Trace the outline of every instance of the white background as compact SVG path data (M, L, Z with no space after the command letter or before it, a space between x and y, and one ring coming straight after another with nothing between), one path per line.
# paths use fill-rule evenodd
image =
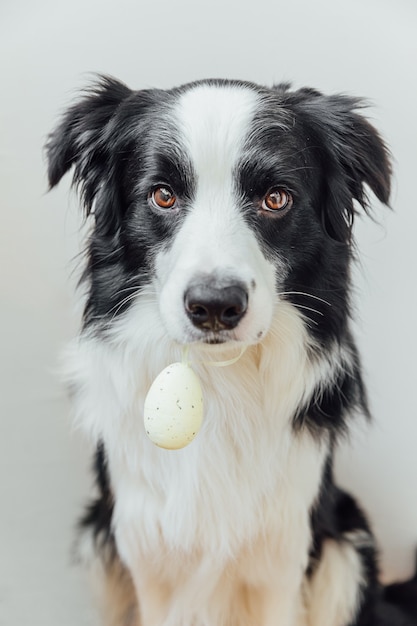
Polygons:
M376 224L368 219L358 222L356 231L362 263L355 275L358 314L357 335L363 357L375 421L370 430L363 425L339 455L339 480L365 502L382 547L382 568L386 580L411 574L417 541L416 366L416 257L417 209L416 205L417 85L417 3L413 0L255 0L197 2L193 0L114 1L0 0L0 105L1 299L0 546L0 626L86 626L95 623L81 572L70 563L74 522L91 487L87 449L78 435L72 433L67 402L57 378L57 357L66 340L76 332L78 318L72 307L79 234L79 218L75 199L68 200L69 180L48 195L42 146L59 113L91 78L88 72L97 71L113 74L134 88L169 87L198 78L211 77L241 78L269 84L283 80L316 87L328 93L342 91L367 97L376 105L368 112L389 143L396 160L392 213L375 203Z

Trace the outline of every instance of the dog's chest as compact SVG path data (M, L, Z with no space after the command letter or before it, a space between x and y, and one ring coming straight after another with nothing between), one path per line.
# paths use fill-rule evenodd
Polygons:
M105 446L115 503L113 523L120 552L135 558L145 551L163 554L177 550L187 553L210 553L224 559L234 559L241 550L262 535L274 533L284 543L302 527L304 534L308 533L309 511L319 489L324 461L329 447L323 437L320 443L306 432L295 434L291 424L295 411L312 392L319 379L319 373L308 361L304 328L295 315L283 318L292 322L291 333L271 333L260 349L249 349L237 363L229 367L219 368L202 365L194 359L195 369L202 382L205 410L204 425L195 441L183 450L173 451L159 449L147 439L143 422L144 400L152 380L174 356L163 350L163 343L140 334L143 351L113 348L95 339L78 343L73 354L71 378L76 389L74 400L78 422Z
M210 373L210 380L205 382L205 397L206 413L204 427L195 441L185 449L176 451L160 450L138 432L136 441L125 442L125 455L110 453L109 462L116 502L114 523L120 551L129 555L147 552L166 553L171 552L216 554L220 560L235 559L242 550L263 535L268 537L273 533L285 543L291 539L308 541L308 513L318 491L327 446L320 447L306 434L295 435L288 420L281 415L274 394L265 398L264 391L249 372L236 371Z

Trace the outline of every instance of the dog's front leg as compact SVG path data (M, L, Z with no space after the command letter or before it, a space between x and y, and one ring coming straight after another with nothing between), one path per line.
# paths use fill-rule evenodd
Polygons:
M135 588L139 610L140 620L138 626L162 626L166 623L171 595L170 589L154 576L142 568L140 572L135 571L132 575Z
M285 582L281 580L279 585L272 584L258 592L259 602L259 615L263 617L258 623L262 626L303 626L302 615L303 615L302 586L301 577L297 576L297 579L289 577Z
M137 613L137 620L132 625L122 622L113 626L165 626L172 594L171 587L163 581L156 570L152 565L151 557L142 553L137 547L128 531L130 527L119 524L116 528L116 543L119 555L127 572L129 572L132 589L136 601Z
M303 587L304 575L303 567L285 563L280 557L273 568L269 562L264 571L267 577L263 576L263 581L259 580L258 576L250 577L246 589L251 626L305 626L305 616Z
M308 562L309 533L307 522L299 519L299 525L292 524L293 529L297 528L298 532L288 533L282 533L277 540L272 533L261 537L258 542L254 543L250 551L239 561L239 570L244 576L244 585L246 589L251 626L306 626L305 593L305 574ZM296 520L295 515L289 519ZM285 536L286 540L280 539Z
M231 592L232 584L226 579L221 579L222 568L217 567L210 559L203 560L187 574L182 573L178 570L177 575L168 582L163 582L153 568L141 565L141 571L133 574L141 617L140 626L240 626L244 623L240 618L236 621L231 619L234 598Z

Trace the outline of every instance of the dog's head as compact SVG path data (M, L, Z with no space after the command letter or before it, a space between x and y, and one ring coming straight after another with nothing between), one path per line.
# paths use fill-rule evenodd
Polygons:
M155 290L159 314L168 336L180 343L258 342L267 334L276 309L284 299L299 309L319 342L338 336L346 323L352 224L357 208L368 209L367 186L384 203L389 202L390 168L387 150L375 129L358 113L362 102L343 95L327 97L309 88L291 92L286 85L270 89L236 81L204 81L168 91L152 90L134 92L113 79L103 78L79 103L69 109L48 142L49 180L52 188L72 166L87 215L93 214L95 224L89 244L87 274L90 284L85 324L103 324L125 313L145 285Z

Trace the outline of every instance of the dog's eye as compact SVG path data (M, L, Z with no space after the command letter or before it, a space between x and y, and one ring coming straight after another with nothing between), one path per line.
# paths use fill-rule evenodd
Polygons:
M173 191L170 187L166 186L160 186L152 190L150 194L149 198L154 206L160 209L170 209L175 207L177 199Z
M273 212L278 214L282 214L290 209L293 203L293 198L289 192L282 188L274 188L267 193L262 202L262 208L264 211Z

